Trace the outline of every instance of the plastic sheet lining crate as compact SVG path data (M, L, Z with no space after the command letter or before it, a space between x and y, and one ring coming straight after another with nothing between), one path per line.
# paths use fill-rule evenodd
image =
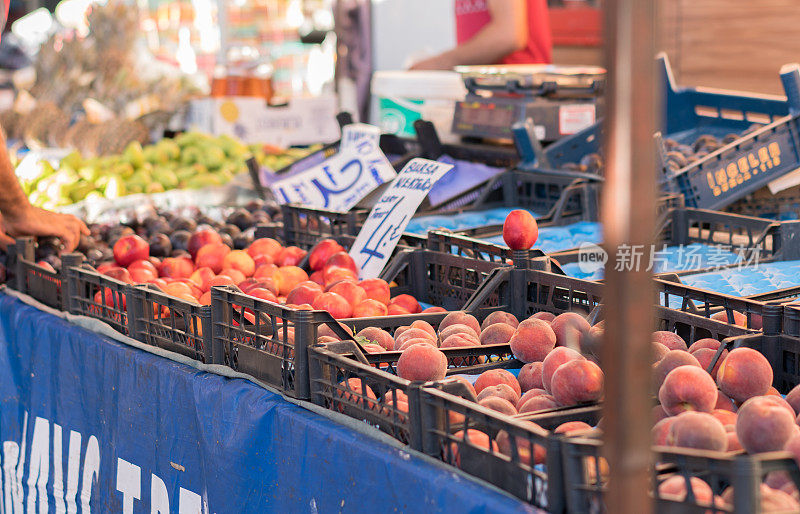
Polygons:
M211 313L213 346L220 349L220 357L214 356L217 363L226 365L237 371L249 374L290 396L303 399L309 399L308 354L309 345L317 343L319 326L327 324L338 337L346 339L350 336L327 312L291 309L244 294L235 287L212 287Z
M128 335L128 324L127 307L125 291L128 284L99 273L90 266L85 265L64 267L64 275L68 285L68 295L65 299L65 310L72 314L88 316L103 321L119 332Z
M664 183L671 192L683 193L687 206L715 209L720 209L757 190L779 177L800 167L800 67L795 66L781 69L781 78L787 94L790 113L754 131L743 135L731 143L676 171L664 168Z
M127 307L129 334L132 338L147 344L176 352L207 364L221 363L221 350L213 347L211 320L211 307L192 303L173 297L150 285L137 285L126 288L125 292Z
M388 263L380 277L390 283L394 282L398 285L391 288L391 295L409 294L415 297L418 301L449 310L462 310L465 304L482 285L494 270L504 265L500 263L486 261L423 249L412 249L398 252Z
M337 411L376 427L403 443L420 450L419 428L413 425L418 421L418 384L397 376L396 365L402 352L394 351L377 354L363 353L352 340L342 342L316 345L309 348L309 371L311 383L311 401L330 410ZM448 375L459 373L478 374L485 370L523 364L513 358L509 344L461 348L445 348L441 350L448 358ZM407 319L397 322L398 326L412 322Z
M61 273L51 271L35 263L35 247L34 238L24 237L16 240L15 245L11 247L12 257L15 261L15 280L9 285L20 292L28 295L40 302L55 309L61 310L65 308L63 277ZM65 255L62 261L62 268L70 266L79 265L82 261L81 257L73 254L69 256Z
M537 312L544 311L559 313L569 311L581 311L587 315L600 305L602 298L602 284L578 279L534 269L500 268L495 270L467 302L463 309L471 312L486 308L505 311L515 315L519 319L525 319Z

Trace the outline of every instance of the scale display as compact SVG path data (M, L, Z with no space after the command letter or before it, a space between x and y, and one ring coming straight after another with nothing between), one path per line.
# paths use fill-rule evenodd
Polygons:
M455 122L456 127L461 130L472 130L476 128L490 128L507 134L511 134L511 126L516 117L516 108L511 105L485 104L487 103L471 102L466 101L460 103L456 111Z

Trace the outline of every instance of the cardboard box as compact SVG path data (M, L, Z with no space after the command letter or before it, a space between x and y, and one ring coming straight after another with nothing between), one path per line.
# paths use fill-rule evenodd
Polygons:
M335 117L338 111L337 98L333 93L317 97L293 99L285 106L270 106L262 99L247 97L209 98L195 100L190 103L187 125L189 129L205 132L215 135L228 134L248 143L267 143L279 146L305 145L334 142L340 138L340 132Z

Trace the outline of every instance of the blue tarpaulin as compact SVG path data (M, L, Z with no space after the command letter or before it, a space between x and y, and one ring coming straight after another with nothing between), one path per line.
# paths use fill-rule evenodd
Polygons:
M474 513L532 511L529 506L452 471L442 465L335 422L244 379L225 377L145 352L73 324L25 304L10 296L0 293L0 464L0 513L39 512L233 513L246 512L447 512Z

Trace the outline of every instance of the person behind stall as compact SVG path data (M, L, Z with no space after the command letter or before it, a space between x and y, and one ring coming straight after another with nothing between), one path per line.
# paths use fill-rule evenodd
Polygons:
M411 66L411 70L448 70L460 65L518 64L550 63L552 59L552 47L547 4L547 0L455 0L455 17L457 46L440 54L418 62Z
M52 212L32 206L21 188L10 160L4 134L0 130L0 248L5 250L9 244L13 244L15 237L26 236L54 236L60 238L67 252L73 251L78 245L81 234L89 236L90 232L84 223L74 216ZM0 0L0 31L4 25L8 15L10 0Z

